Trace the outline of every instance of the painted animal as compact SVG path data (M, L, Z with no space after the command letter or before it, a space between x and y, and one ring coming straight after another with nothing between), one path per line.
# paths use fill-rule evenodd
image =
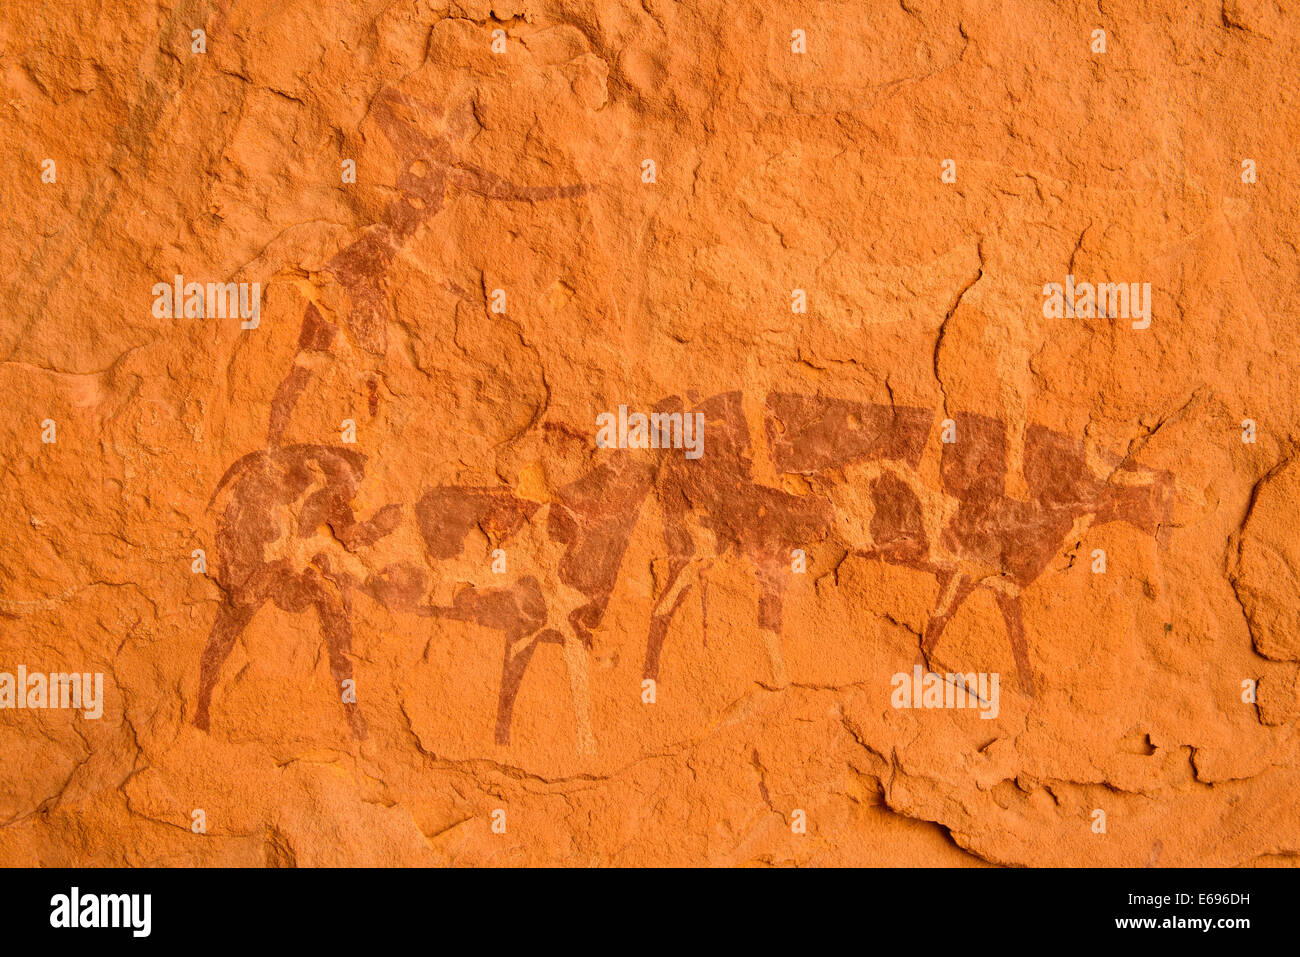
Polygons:
M331 674L340 690L353 676L350 654L354 597L363 593L392 611L470 623L502 633L504 646L495 735L498 744L509 744L514 704L531 658L540 644L560 643L569 672L579 750L589 754L595 747L589 716L587 663L592 630L600 626L644 498L652 487L654 464L645 458L621 457L596 466L543 503L523 499L505 487L438 486L427 491L410 507L392 503L361 521L351 506L364 476L364 455L327 446L295 445L249 455L232 466L213 497L219 508L213 573L224 595L202 661L195 724L207 731L221 667L254 614L269 601L286 612L315 611L329 653ZM365 738L367 726L356 701L340 696L354 735ZM420 544L412 549L399 533L413 520ZM497 548L508 561L509 574L498 574L492 567Z
M776 474L803 476L814 484L811 493L800 495L754 481L754 448L739 392L710 397L697 406L707 413L707 452L700 460L666 459L656 489L662 510L668 567L651 616L644 670L645 678L657 678L665 639L672 619L695 584L705 588L704 568L727 553L750 561L759 587L758 619L775 684L786 683L781 647L783 597L790 581L792 551L834 539L854 554L934 574L940 593L918 649L927 665L950 619L978 588L990 589L1002 615L1022 690L1032 696L1035 687L1020 603L1023 590L1039 578L1056 555L1088 525L1122 521L1154 536L1168 523L1173 491L1172 475L1107 456L1091 461L1080 441L1037 425L1027 428L1023 470L1031 493L1026 500L1008 496L1006 430L1002 422L986 415L955 414L955 442L939 442L937 414L929 409L775 392L766 396L763 430L767 456ZM863 483L867 505L861 522L852 522L841 493L846 482ZM939 455L932 477L926 455Z
M441 122L442 111L389 88L375 97L370 112L400 159L396 196L381 217L327 263L326 271L341 289L343 328L328 319L314 301L305 307L294 360L272 399L266 450L249 453L233 464L219 483L209 507L221 501L217 524L214 576L224 595L201 659L195 725L208 730L212 699L221 667L254 614L268 601L289 612L315 610L329 655L331 672L338 686L353 681L351 659L351 599L358 590L399 606L409 605L424 579L418 563L400 560L376 574L355 567L349 556L390 536L402 520L402 505L389 505L362 523L350 506L365 475L365 457L348 448L284 442L299 397L344 336L359 349L352 354L381 360L387 350L387 274L398 253L424 223L443 209L448 187L462 188L496 200L528 202L581 196L594 188L589 185L531 187L517 185L457 159L447 136L429 131ZM509 739L509 712L523 671L538 641L555 640L556 630L540 628L538 586L521 580L507 596L491 589L466 595L446 608L420 608L419 613L484 622L506 633L507 654L497 740ZM432 553L448 549L437 509L447 507L453 523L467 520L504 540L536 511L536 504L515 499L508 490L462 489L452 493L434 491L417 508ZM354 699L343 698L349 724L357 737L365 737L367 725ZM581 518L584 504L578 495L569 514L554 518L558 529ZM600 598L592 591L580 607L589 620L599 620ZM378 397L375 379L370 380L370 414L377 413ZM574 530L572 548L585 548L587 540ZM579 737L591 737L579 718ZM596 588L571 569L568 575ZM511 657L512 642L523 650Z
M1088 525L1122 521L1154 537L1168 524L1173 496L1173 475L1104 455L1094 462L1079 440L1037 425L1028 427L1025 438L1024 475L1030 494L1025 501L1006 494L1007 455L1005 426L993 417L968 413L954 414L955 442L940 442L933 410L779 394L768 396L766 427L777 471L822 478L856 463L872 463L877 467L865 470L872 507L868 543L856 544L855 553L936 575L940 597L922 636L921 651L927 663L952 616L978 588L989 588L997 602L1016 661L1019 685L1031 696L1035 687L1023 622L1021 592L1041 576L1055 556ZM925 484L923 456L938 447L938 489Z

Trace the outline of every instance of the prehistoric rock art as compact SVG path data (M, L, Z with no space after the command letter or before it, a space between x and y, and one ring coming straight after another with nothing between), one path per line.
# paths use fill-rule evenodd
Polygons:
M1026 433L1024 470L1031 497L1023 502L1006 494L1007 453L1004 423L984 415L956 413L957 442L938 444L942 498L936 498L921 479L922 459L937 417L929 410L775 394L769 397L767 429L777 470L811 476L859 462L880 463L870 482L874 513L870 520L871 545L848 543L858 554L935 574L941 596L922 637L921 651L927 663L950 619L978 587L992 590L1004 619L1022 689L1032 696L1034 685L1021 611L1021 591L1039 577L1081 521L1100 523L1122 521L1155 536L1168 521L1173 492L1173 475L1111 459L1108 473L1098 476L1078 440L1034 425Z
M371 571L354 556L394 532L405 506L393 503L360 522L350 507L364 476L364 456L327 446L290 446L248 456L233 466L218 491L230 488L218 534L218 580L227 595L204 654L196 724L205 728L219 668L254 612L268 600L287 611L315 610L327 643L335 682L350 679L351 592L365 593L391 610L473 623L502 632L504 645L495 740L508 745L514 702L533 653L542 642L562 644L570 674L580 751L595 747L587 711L586 651L604 614L644 499L652 490L659 504L668 567L652 607L644 676L656 679L671 620L709 564L730 553L750 561L759 587L758 620L775 684L787 683L781 648L782 610L793 549L836 538L853 553L935 574L940 594L919 649L928 665L947 623L977 588L991 589L1003 616L1021 687L1032 696L1035 684L1020 607L1021 592L1038 578L1082 522L1124 521L1153 536L1168 519L1173 476L1112 460L1109 474L1096 476L1080 442L1035 425L1027 433L1025 464L1032 497L1026 502L1006 496L1005 427L997 419L968 413L956 416L959 441L939 444L939 493L925 487L920 468L937 418L933 411L778 393L767 396L765 428L772 463L778 472L818 477L856 463L870 463L870 542L844 540L826 491L798 495L754 482L752 446L739 391L707 398L688 410L681 398L666 399L655 410L705 414L708 454L695 462L667 448L641 458L617 451L544 505L520 498L510 488L438 486L416 500L413 511L426 552ZM529 525L541 547L516 550L529 556L546 552L542 539L560 546L555 566L496 585L461 568L452 600L439 605L429 597L430 584L465 552L466 537L477 529L494 549L514 543ZM355 704L348 704L348 720L360 738L366 726Z
M315 608L329 652L332 674L339 685L352 679L349 587L366 587L375 597L406 605L419 579L406 577L396 586L391 576L419 574L408 565L394 566L373 582L334 568L316 533L325 524L346 550L372 544L395 529L402 506L388 505L367 522L357 522L349 504L364 476L364 455L339 447L281 444L298 399L313 375L313 363L328 355L341 332L312 301L306 306L293 364L272 399L267 451L250 453L231 466L213 494L213 501L230 487L218 525L216 578L225 595L203 655L195 724L206 730L210 723L210 703L221 666L254 613L269 599L287 612ZM388 206L385 217L331 259L326 268L345 291L347 336L368 355L381 358L386 351L388 311L385 278L395 255L423 223L441 211L448 186L471 190L491 199L527 202L580 196L592 186L528 187L513 184L477 167L455 161L448 139L423 133L417 121L442 113L390 88L375 98L371 111L405 165L396 183L400 196ZM508 636L499 740L508 740L509 708L533 648L540 603L536 582L518 584L525 592L470 594L451 607L426 612L471 620L499 628ZM516 524L500 529L507 535L531 510L501 490L459 490L450 498L431 493L416 507L434 553L446 548L433 509L444 504L452 521L488 522L499 517L498 505L509 499ZM344 703L355 736L365 737L366 725L354 700ZM378 414L377 382L369 380L368 412ZM265 548L291 545L292 554L268 559ZM526 642L524 650L511 658L511 643ZM472 514L479 505L489 508L489 515ZM585 673L574 682L585 686Z
M535 188L514 184L477 167L456 161L446 136L430 136L413 120L441 117L441 110L423 104L391 88L377 96L370 112L401 158L403 167L396 184L400 196L389 205L382 220L363 229L359 238L334 256L327 264L327 271L341 285L346 299L345 320L350 339L368 355L381 358L386 351L389 310L385 282L394 257L419 227L442 211L448 187L465 189L495 200L529 202L582 196L595 188L589 184ZM280 384L273 399L268 438L272 445L279 444L289 423L294 406L310 378L313 356L328 354L339 329L324 319L312 303L305 311L300 339L291 370ZM377 382L371 379L368 407L372 416L378 412ZM464 291L450 284L462 297Z
M1295 117L1300 5L1273 0L1189 4L1003 3L340 3L137 3L100 3L92 25L78 3L0 4L3 168L0 469L0 865L194 865L744 865L1285 866L1300 861L1300 429ZM894 706L891 678L920 660L937 673L999 674L999 711ZM3 674L103 674L103 715L22 707ZM625 414L700 414L703 456L632 442ZM164 309L156 285L203 288ZM617 420L615 447L602 447L600 415Z
M426 614L471 622L503 632L505 643L495 736L497 744L508 744L514 703L529 662L539 643L554 642L563 646L570 679L580 752L589 753L596 748L588 714L587 659L593 629L600 626L643 500L651 485L653 468L646 462L623 458L596 467L576 481L559 489L553 501L543 506L517 498L507 489L468 489L444 486L427 492L414 507L430 560L461 555L465 537L474 528L485 533L492 547L511 543L520 527L536 515L532 547L513 550L528 559L536 552L553 554L555 566L524 577L507 587L469 584L457 588L449 606L428 606ZM544 594L538 576L544 576L553 587ZM547 549L542 536L561 550Z
M199 689L194 725L209 729L211 700L222 665L255 612L269 600L286 612L316 611L329 654L331 673L339 687L354 676L349 654L352 634L346 585L324 552L310 548L320 527L327 524L345 548L374 541L391 530L396 514L393 507L382 510L368 522L357 522L350 505L364 475L364 457L357 452L325 446L296 445L247 455L232 465L212 497L224 503L217 523L214 576L224 595L201 661ZM357 737L365 737L365 723L355 702L344 704L350 725Z
M706 452L695 462L669 454L664 460L656 490L664 518L663 539L670 564L652 614L644 668L645 678L657 678L663 645L673 617L693 587L687 571L701 572L708 563L729 553L745 557L752 564L759 584L759 625L770 662L773 681L780 685L787 683L780 643L784 594L789 582L791 549L826 538L831 529L830 502L817 496L803 497L753 482L753 455L739 391L707 398L697 408L705 414ZM716 544L716 553L701 558L700 532L708 533Z
M233 466L213 497L225 505L218 522L216 576L226 596L202 659L196 726L209 729L211 700L221 666L254 613L269 600L286 612L316 611L329 652L331 673L338 686L353 677L350 659L352 594L361 592L393 611L473 623L502 632L505 642L496 731L496 742L508 745L514 702L535 647L548 641L562 644L569 669L580 752L595 748L587 710L587 654L592 631L602 619L643 500L653 484L650 464L626 458L600 465L558 492L546 506L517 497L510 489L443 486L429 490L415 502L413 512L425 555L402 556L374 571L362 557L397 529L406 505L386 505L367 521L358 521L350 504L363 478L365 457L356 452L324 446L291 446L247 456ZM494 574L479 560L477 570L463 563L466 537L476 530L485 536L490 551L530 538L528 545L511 552L526 562L544 542L556 543L554 568L512 575L504 586L491 584ZM449 603L436 605L430 586L441 577L456 583ZM349 722L358 739L366 736L366 724L356 703L344 703ZM538 578L545 578L555 587L546 595Z

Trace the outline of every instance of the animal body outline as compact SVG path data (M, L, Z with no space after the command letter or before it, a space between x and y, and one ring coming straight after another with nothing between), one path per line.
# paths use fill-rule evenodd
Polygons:
M1008 448L1005 424L992 416L961 412L954 414L957 442L936 441L940 415L929 408L772 392L766 397L762 423L768 456L777 475L796 475L828 487L825 476L855 465L876 463L868 479L872 504L868 545L840 532L838 541L850 554L933 574L939 583L938 601L921 636L919 655L928 667L946 627L965 601L982 588L992 591L1006 629L1022 691L1033 698L1035 686L1023 621L1022 592L1042 575L1082 520L1091 525L1122 521L1157 538L1168 527L1174 491L1173 475L1103 454L1095 464L1080 440L1035 424L1025 430L1024 470L1030 498L1020 500L1007 493ZM730 474L741 476L734 501L718 503L696 489L680 497L713 506L712 529L722 551L745 555L754 566L759 587L759 625L775 685L786 684L781 642L783 597L791 581L789 554L793 548L836 537L835 509L826 493L794 494L752 483L753 454L738 391L706 400L716 408L708 429L710 447L716 450L722 433ZM656 680L666 631L692 585L683 579L687 566L707 567L690 546L674 548L693 539L685 531L690 509L679 509L665 526L665 546L675 559L654 606L643 675ZM939 488L925 488L920 472L923 456L937 451ZM736 532L747 520L761 530L756 536ZM698 476L714 466L710 463L690 463Z
M546 538L562 547L555 572L569 599L559 611L534 576L500 587L471 584L442 604L418 602L428 580L419 562L403 561L360 573L340 560L391 535L402 520L404 504L389 504L362 521L351 506L364 479L366 456L341 446L284 443L297 398L344 334L371 356L385 352L388 310L384 279L398 250L442 207L446 188L452 184L500 200L533 201L581 196L591 186L520 187L455 159L447 139L423 131L419 116L440 113L393 89L376 96L371 112L405 165L385 215L329 261L326 268L345 291L344 328L326 318L313 301L306 306L292 367L272 397L267 447L236 460L219 482L209 506L221 501L213 575L224 595L201 659L195 725L207 731L220 669L255 613L269 601L286 612L316 611L336 685L352 684L352 601L360 593L396 610L493 628L503 633L504 652L494 739L508 745L515 698L537 646L554 642L565 648L580 752L595 747L588 716L586 655L603 618L644 500L653 493L659 507L667 569L653 596L643 674L656 680L669 627L693 585L689 573L728 553L750 561L759 586L758 619L775 683L786 683L780 642L791 549L833 537L836 511L825 491L797 494L757 481L741 392L722 393L697 401L668 397L656 409L706 414L709 452L694 462L663 449L647 458L616 450L544 504L527 500L506 487L441 486L427 491L413 504L427 565L456 558L475 528L497 547L540 520ZM931 529L914 473L936 417L933 410L771 392L766 398L762 441L777 473L803 476L824 484L824 475L859 461L888 464L872 480L872 544L849 543L857 554L934 573L940 580L940 600L922 638L920 652L928 661L948 621L976 588L994 588L1025 690L1034 689L1020 607L1020 589L1037 578L1059 548L1061 523L1087 513L1159 529L1160 504L1145 499L1166 494L1167 478L1153 475L1129 485L1084 480L1085 459L1072 439L1032 426L1027 434L1026 479L1040 486L1028 502L1011 499L1005 487L1005 432L994 418L959 413L958 430L968 438L943 448L939 470L944 490L956 501L949 528ZM353 735L365 738L366 724L356 700L342 702ZM339 548L301 553L323 527ZM961 564L975 559L1001 572L976 580ZM998 532L1034 545L1019 552L999 546ZM1052 470L1052 454L1074 467L1074 476ZM701 558L701 546L710 542L718 555ZM707 579L696 575L703 600Z
M345 677L351 594L365 594L391 609L494 628L505 638L495 740L508 745L514 702L533 654L542 643L562 644L571 679L580 752L595 748L587 708L586 654L608 607L628 545L649 497L657 501L668 569L653 592L643 675L656 680L669 626L693 587L706 588L705 567L729 553L751 561L759 588L758 619L775 684L787 683L781 652L783 600L791 579L789 549L834 539L856 555L929 572L939 580L939 598L918 650L928 664L945 627L966 599L982 587L992 590L1005 623L1022 690L1032 696L1034 684L1020 605L1021 592L1041 575L1080 520L1125 521L1154 535L1167 520L1172 476L1118 461L1107 476L1097 476L1079 441L1034 425L1026 439L1026 475L1033 493L1029 501L1014 500L1005 491L1006 453L1003 424L988 416L957 414L959 442L939 445L941 492L955 502L947 515L928 524L916 470L934 438L935 410L781 393L767 395L763 425L766 452L778 474L805 476L833 488L821 477L863 461L880 465L867 482L871 501L870 543L843 540L830 496L824 490L798 494L758 483L753 477L754 448L738 392L713 395L692 406L679 396L660 401L655 410L703 412L709 452L696 462L668 449L646 454L615 449L546 504L523 499L508 487L437 486L413 505L430 568L461 553L466 536L477 528L493 547L506 543L544 508L546 536L563 547L557 573L579 598L557 611L534 577L502 588L467 585L446 605L418 605L427 580L421 567L402 562L360 578L338 570L322 555L302 585L310 594L278 598L285 583L254 559L243 579L269 582L271 599L293 611L317 603L315 575L339 590L343 602L318 615L331 648L339 649L335 680ZM327 514L334 536L346 549L373 543L393 530L404 505L387 505L366 522L355 518L350 505L364 473L364 457L326 446L288 447L276 474L302 502L302 535ZM307 496L300 447L316 457L307 472L333 477ZM246 625L217 621L214 637ZM971 562L995 572L978 578L970 573ZM701 556L701 539L712 539L714 555ZM234 494L232 501L245 510L249 495ZM229 549L218 546L218 569ZM267 464L262 452L249 459Z
M341 446L284 443L295 405L320 364L345 334L367 355L382 356L386 350L388 309L385 277L396 255L422 224L442 210L448 186L457 186L491 199L528 202L584 196L594 185L523 187L455 158L448 138L427 133L421 121L442 116L442 111L388 87L374 99L369 110L403 164L396 182L398 193L379 220L362 229L360 236L330 259L325 268L345 292L344 329L325 317L313 301L306 305L292 366L272 397L266 449L249 453L231 465L214 490L209 509L227 490L226 507L218 522L215 574L224 596L200 661L199 689L193 723L202 730L210 730L212 700L222 665L255 612L269 601L290 613L315 608L336 684L356 686L351 661L351 591L359 587L380 588L383 583L359 583L322 553L297 564L286 558L266 560L264 550L286 536L302 541L323 522L347 549L371 544L392 532L400 516L400 506L387 506L362 523L349 505L364 476L366 456ZM354 698L343 703L353 735L364 739L367 726ZM421 613L492 618L492 613L460 604ZM375 415L378 399L371 379L370 413ZM276 514L295 507L293 516ZM522 603L532 611L536 602Z

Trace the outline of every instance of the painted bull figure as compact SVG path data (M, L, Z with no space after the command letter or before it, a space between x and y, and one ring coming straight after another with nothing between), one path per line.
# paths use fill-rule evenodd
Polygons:
M496 742L508 745L515 698L535 649L542 643L561 644L569 671L580 751L595 749L588 713L587 664L592 632L603 618L643 498L653 483L651 463L622 458L601 464L542 504L518 497L509 488L442 486L428 490L411 507L387 505L362 522L351 506L364 477L365 457L356 452L327 446L295 445L249 455L230 468L213 498L219 504L214 573L224 597L202 658L195 724L206 731L220 668L257 610L269 602L288 612L315 611L337 687L352 679L352 597L363 593L392 611L471 623L501 632L504 648L496 727ZM500 583L484 556L507 546L516 569ZM354 697L343 704L353 734L365 738L366 724ZM418 555L398 540L409 513L418 532ZM470 536L481 535L480 554L470 554Z
M692 409L706 416L706 453L694 461L670 450L636 453L615 451L544 503L522 499L509 488L441 486L426 491L410 508L392 504L361 521L351 507L364 475L364 456L329 446L295 445L252 454L234 465L218 488L217 580L226 595L202 659L197 724L206 729L219 668L255 611L268 601L287 611L316 611L337 684L351 678L351 601L362 593L392 610L473 624L500 632L504 644L495 737L508 745L514 704L534 651L545 642L561 645L568 666L580 752L595 748L588 713L587 655L612 595L629 542L651 496L658 506L666 565L654 595L644 665L644 676L656 679L670 623L708 565L727 554L749 561L758 583L758 620L775 685L787 682L781 649L782 613L794 549L833 540L854 554L931 573L939 583L939 599L922 636L920 651L927 663L951 617L977 588L989 588L1001 611L1023 691L1033 695L1033 674L1021 611L1021 595L1084 524L1123 521L1153 535L1168 521L1172 476L1114 460L1090 461L1080 442L1044 428L1030 427L1024 444L1028 500L1007 496L1004 427L995 418L957 415L955 442L938 442L933 410L777 393L767 396L762 434L775 473L805 476L813 491L798 495L755 481L755 450L739 392L705 398ZM869 508L859 524L847 523L833 498L846 473L865 486ZM377 548L402 525L408 510L416 528L419 555L398 548L399 561L376 563ZM499 585L486 570L485 550L506 547L527 566ZM344 704L353 732L364 737L366 727L356 704ZM927 483L926 454L937 455L937 487ZM656 406L669 412L687 407L676 397ZM481 539L478 553L470 555L470 536Z
M984 415L956 414L952 442L938 441L938 418L933 410L773 392L767 398L763 423L770 460L776 473L802 475L814 483L814 493L798 496L754 484L747 426L737 394L710 399L702 407L715 409L709 439L711 452L698 462L672 462L665 467L658 492L665 501L665 541L673 566L651 621L645 675L655 678L666 629L688 586L679 585L680 572L697 557L686 530L692 518L712 531L720 550L747 555L757 569L760 597L759 621L777 684L785 682L780 647L782 596L789 583L791 549L836 537L853 554L929 572L937 577L940 597L922 636L920 651L927 663L949 621L975 589L989 588L1001 611L1023 691L1032 696L1034 684L1022 616L1021 595L1084 524L1122 521L1155 536L1169 520L1173 491L1172 475L1108 457L1092 462L1079 440L1035 425L1025 436L1024 475L1031 494L1024 500L1008 496L1006 431L1002 422ZM831 502L835 479L852 465L855 480L867 482L870 502L867 542L856 527L839 529L840 510ZM938 489L928 485L922 458L938 447Z

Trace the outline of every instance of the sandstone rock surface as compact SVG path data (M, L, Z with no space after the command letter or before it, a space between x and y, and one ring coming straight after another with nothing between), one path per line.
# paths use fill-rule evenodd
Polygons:
M436 3L183 0L179 4L54 2L1 9L0 454L0 707L0 864L7 865L1294 865L1300 858L1300 467L1298 463L1300 10L1268 0L1055 5L1033 1L797 3L589 0ZM19 670L102 676L102 710L17 705ZM897 706L917 669L998 677L973 708ZM637 413L671 425L661 448L638 448Z

